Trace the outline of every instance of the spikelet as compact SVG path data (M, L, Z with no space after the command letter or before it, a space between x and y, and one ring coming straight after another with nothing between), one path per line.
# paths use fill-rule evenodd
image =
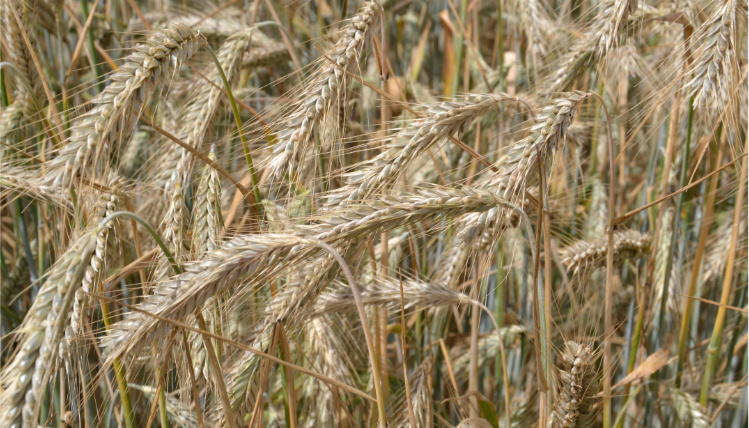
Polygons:
M131 131L134 118L131 108L137 109L148 97L160 80L169 78L174 70L193 55L198 48L205 45L206 39L199 33L193 33L191 29L183 24L172 24L167 30L154 32L146 43L137 45L134 53L128 56L126 62L112 75L110 85L91 101L96 107L75 119L72 125L72 134L56 157L47 164L43 179L43 186L58 190L66 190L77 175L92 159L107 159L112 145L116 142L127 138Z
M570 272L579 273L601 267L605 264L608 247L608 236L604 235L596 239L575 241L560 251L561 261ZM640 257L646 254L651 244L651 237L635 230L616 230L614 234L614 257L615 263Z
M595 408L597 387L594 353L591 346L571 341L565 341L564 349L561 355L561 368L557 369L558 385L558 391L552 403L552 408L546 428L586 428L591 426L596 422L597 413Z
M351 24L342 30L342 35L333 48L325 54L326 58L307 89L301 95L301 100L290 114L290 118L278 136L279 140L274 149L268 164L269 169L276 179L281 178L286 171L293 171L297 162L296 157L307 143L316 127L340 100L341 96L346 90L349 79L348 72L354 71L358 64L359 58L365 49L365 44L371 36L376 22L382 14L382 8L375 2L367 2L351 20Z
M56 352L64 334L64 330L77 286L83 279L96 247L96 236L101 232L101 228L97 226L77 240L58 260L52 268L38 293L19 330L19 346L11 362L4 366L0 376L0 382L6 389L0 397L0 427L36 427L43 393L47 386L56 356Z

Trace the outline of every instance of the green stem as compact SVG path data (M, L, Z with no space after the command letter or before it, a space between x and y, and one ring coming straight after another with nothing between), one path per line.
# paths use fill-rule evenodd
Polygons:
M681 387L682 376L686 357L687 345L690 321L694 301L691 297L695 292L701 264L704 255L704 251L709 233L712 220L713 208L719 175L716 175L711 178L705 206L705 212L703 217L691 274L685 307L681 322L678 346L678 357L677 370L675 384L677 388ZM711 163L711 169L715 169L718 166L721 155L721 151L719 147L718 155L714 157ZM716 140L720 145L720 136L722 129L722 123L716 133Z
M244 131L238 107L232 92L231 87L220 63L212 48L206 44L206 48L218 70L232 108L232 111L245 154L245 159L249 169L254 198L260 214L261 219L263 216L262 199L260 193L254 164L249 146Z
M713 331L708 349L708 353L700 398L700 405L706 406L715 371L719 360L718 353L721 347L723 332L727 310L726 306L728 302L732 286L734 265L735 260L741 215L744 210L743 205L744 193L746 188L747 162L744 158L742 165L739 181L739 186L734 213L732 236L728 252L728 256L721 295L720 306L717 313ZM745 151L749 148L749 142L746 142Z
M5 83L5 74L2 68L0 68L0 105L4 108L9 105L9 100ZM3 59L2 52L0 49L0 63Z
M181 274L182 270L164 242L155 230L150 225L147 221L129 211L117 211L108 216L101 221L98 226L100 228L104 228L109 222L118 217L126 217L136 221L142 225L157 243L169 262L175 274Z
M665 334L665 330L663 325L667 303L670 281L671 272L673 267L673 261L674 257L668 257L666 264L663 281L663 287L656 330L658 333L656 340L656 345L654 349L658 349ZM680 188L686 187L687 174L692 135L692 129L694 113L693 103L694 99L690 97L688 108L688 114L687 135L681 167L680 184ZM677 206L674 215L671 241L669 244L668 253L671 254L675 248L678 235L679 224L681 219L681 210L685 192L681 192L677 198Z

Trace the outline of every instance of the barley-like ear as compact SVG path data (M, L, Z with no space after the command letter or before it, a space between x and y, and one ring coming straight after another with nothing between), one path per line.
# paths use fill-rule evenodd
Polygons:
M82 333L81 319L83 311L87 301L91 299L86 295L92 291L96 291L101 280L101 276L105 261L108 240L111 228L116 224L112 221L96 235L96 247L81 283L81 287L76 289L70 323L71 333ZM102 220L116 211L119 203L118 188L118 184L116 179L109 183L109 191L102 193L97 204L95 216L93 216L93 223L94 227Z
M286 171L294 171L297 154L302 153L304 148L316 127L329 112L332 106L341 101L341 96L345 91L349 81L348 73L355 70L366 43L371 36L376 22L382 14L382 8L375 2L367 2L351 20L351 24L342 30L342 35L334 47L326 54L320 69L316 71L309 86L301 96L301 100L292 111L284 129L278 134L279 140L274 149L268 167L276 179L280 179Z
M410 383L411 406L416 420L416 427L410 427L408 412L408 403L404 401L396 412L392 422L393 426L399 427L422 428L434 427L433 419L432 386L432 373L434 365L431 358L425 358L419 367L415 370L411 376Z
M668 388L672 399L672 406L678 419L683 426L689 426L693 428L706 428L711 425L706 411L692 395L677 388Z
M263 234L238 237L227 242L219 249L206 253L200 261L185 264L184 273L164 280L155 286L152 294L138 305L138 309L168 319L181 320L201 306L211 297L242 281L285 270L293 260L287 257L292 248L304 242L303 238L291 235L273 234ZM109 362L122 353L135 355L141 346L162 337L167 331L170 324L138 311L132 311L124 320L114 324L102 343L107 349ZM308 253L300 250L295 256L302 258Z
M127 61L112 75L110 85L91 101L96 107L75 119L72 125L72 134L55 158L47 164L43 179L44 186L53 189L67 189L71 182L88 163L97 159L107 159L112 145L130 135L134 121L132 109L139 110L159 81L172 77L172 72L195 53L198 48L207 42L200 33L195 33L188 27L180 23L171 25L167 30L155 32L146 43L137 45L134 53L128 56Z
M572 341L565 341L564 348L561 355L561 368L557 370L558 384L558 391L555 395L550 416L546 428L568 428L577 427L584 428L592 426L595 422L597 417L597 412L595 408L597 387L597 377L594 354L591 346Z
M306 355L310 362L313 369L326 376L348 385L355 384L353 375L355 366L352 361L351 350L344 339L347 329L341 329L339 324L347 325L330 317L322 317L308 321L305 326ZM305 380L302 392L303 397L310 407L306 421L306 427L331 426L341 426L342 420L342 408L346 407L345 397L329 386L310 377Z
M363 169L351 174L346 185L329 196L328 205L334 205L366 199L397 179L414 159L440 140L461 132L477 119L495 109L500 102L516 98L502 93L472 95L468 97L430 106L427 109L426 117L412 120L409 125L387 142L384 152L365 164Z
M505 199L511 201L518 201L529 187L538 181L538 162L551 158L558 146L565 143L569 128L577 113L578 107L591 95L583 92L564 93L563 95L542 109L535 119L529 135L515 143L500 161L498 172L480 185L484 188L492 189ZM485 213L465 215L461 222L463 226L459 235L461 242L466 243L480 236L488 229L496 230L500 227L506 227L508 222L502 221L504 216L509 216L512 221L512 213L506 207L494 207Z
M221 185L218 172L208 164L204 168L200 182L196 192L193 210L192 243L191 247L194 258L198 260L203 253L219 248L223 225L223 220L221 210ZM212 148L208 158L215 162L215 148Z
M56 357L58 348L63 336L77 286L83 279L96 247L96 237L102 230L97 227L77 240L58 260L52 268L40 289L19 330L18 348L10 363L5 366L0 374L0 381L6 390L0 396L0 426L7 427L23 426L28 427L36 426L43 393L47 386Z
M568 246L561 250L561 260L568 270L577 273L601 267L605 264L607 249L608 238L604 235L596 239L575 241ZM648 252L651 242L651 238L648 234L644 234L634 230L614 231L614 252L615 262L640 257Z
M14 93L17 98L34 95L35 94L29 94L27 89L34 89L38 85L34 84L39 81L30 53L24 40L22 34L15 17L16 13L23 22L30 17L30 5L12 0L2 0L0 3L0 20L3 24L2 38L4 38L7 56L6 60L13 64L19 71L20 75L12 75L15 82ZM30 38L33 47L33 38ZM32 25L27 28L33 28Z
M708 21L703 24L699 31L703 44L694 55L696 59L692 71L695 77L686 84L691 90L695 106L702 104L715 103L715 110L721 112L729 96L731 87L734 80L734 72L739 66L734 44L738 16L743 16L743 21L746 21L746 3L742 0L724 0Z
M673 207L668 207L662 216L660 229L658 239L658 248L656 249L655 264L653 276L652 306L652 320L658 320L660 316L662 298L666 281L666 268L669 258L676 257L670 251L673 229L673 225L674 211ZM680 279L678 275L679 270L675 262L671 270L666 304L665 309L666 319L674 320L677 319L681 306Z

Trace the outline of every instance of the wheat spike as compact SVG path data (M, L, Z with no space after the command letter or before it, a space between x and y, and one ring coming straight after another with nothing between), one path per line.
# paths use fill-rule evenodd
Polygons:
M605 235L596 239L575 241L561 251L561 260L568 270L577 273L604 266L608 245L608 239ZM648 234L644 234L634 230L616 230L614 234L614 251L615 263L645 255L649 249L651 242L651 238Z
M335 103L340 102L341 95L345 92L349 79L348 72L354 71L361 55L377 21L382 13L382 8L375 2L367 2L351 20L351 24L342 30L342 35L335 45L325 56L324 61L307 88L301 96L302 101L297 104L284 128L278 135L280 141L276 144L268 164L269 169L278 180L286 170L293 171L297 155L307 143L314 130L327 114Z
M131 132L134 119L132 109L138 110L160 80L169 78L178 67L195 53L198 48L205 45L206 39L199 33L195 33L187 26L178 23L172 25L166 30L158 31L151 35L146 43L137 45L134 52L127 57L127 61L112 75L110 84L91 101L95 106L92 110L76 118L72 125L72 134L56 157L46 165L46 170L42 181L44 186L53 189L65 190L90 159L98 154L103 158L107 158L112 145L125 138Z
M334 205L366 199L397 179L411 162L435 143L454 134L463 132L472 122L496 108L500 102L517 98L502 93L475 95L427 107L426 116L411 121L408 126L388 141L384 151L375 158L367 162L362 169L350 175L346 185L329 196L328 205Z
M561 355L561 368L557 370L558 378L558 391L552 403L552 409L546 428L586 428L591 426L595 423L597 415L595 408L596 399L595 397L597 386L594 354L591 346L572 341L565 341L564 349Z
M64 330L77 286L83 279L96 247L96 236L101 232L101 228L97 226L77 240L59 259L48 274L46 281L40 289L19 330L18 349L11 362L5 366L0 374L0 379L6 390L0 397L0 426L11 427L36 427L41 398L49 377Z

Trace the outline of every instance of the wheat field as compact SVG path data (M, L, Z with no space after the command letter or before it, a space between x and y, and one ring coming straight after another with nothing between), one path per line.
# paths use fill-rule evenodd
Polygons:
M737 0L0 0L0 427L400 427L523 428L746 427L748 411L747 188L747 1Z

